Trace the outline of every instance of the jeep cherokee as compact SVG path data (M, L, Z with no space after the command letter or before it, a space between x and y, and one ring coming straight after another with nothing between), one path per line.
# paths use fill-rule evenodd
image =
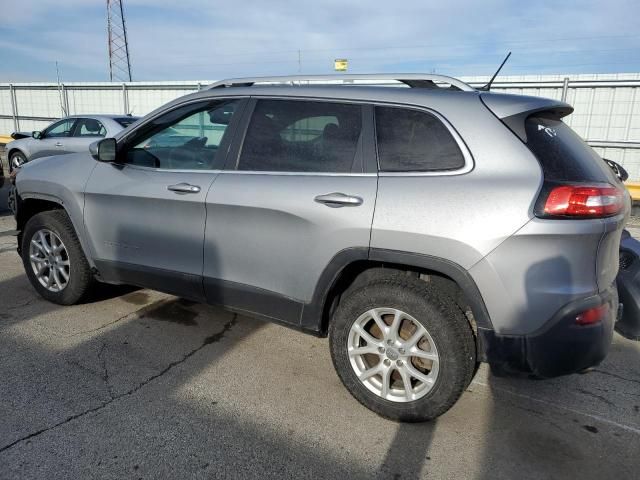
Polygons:
M81 301L95 281L146 287L274 321L329 339L332 360L342 382L358 401L377 413L394 420L421 421L441 415L457 401L483 360L497 369L550 377L580 371L601 362L610 346L618 304L615 282L621 233L631 205L622 183L596 154L562 120L573 108L557 100L479 91L452 77L410 74L262 78L226 80L166 104L115 136L94 143L88 152L29 162L17 175L15 201L20 253L30 282L43 298L66 306Z

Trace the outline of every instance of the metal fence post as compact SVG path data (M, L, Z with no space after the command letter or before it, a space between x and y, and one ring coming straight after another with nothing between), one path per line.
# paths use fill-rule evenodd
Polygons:
M129 110L128 93L126 83L123 82L122 85L123 105L124 109L124 113L126 116L129 112Z
M636 99L637 95L638 87L634 87L631 102L629 108L630 109L627 116L625 124L625 130L623 140L630 140L631 125L633 117L633 110L636 103Z
M69 107L68 94L67 90L63 82L61 85L62 100L63 102L65 116L71 115L70 114Z
M613 114L614 106L615 108L616 95L617 89L613 88L615 89L612 89L612 95L609 106L607 119L608 118L605 136L605 139L609 140L610 138L610 133Z
M569 82L569 77L565 77L564 80L562 89L562 93L561 100L564 102L566 102L568 90Z
M9 86L10 98L12 110L12 114L15 132L19 131L19 123L18 114L17 99L15 95L15 88L12 83Z

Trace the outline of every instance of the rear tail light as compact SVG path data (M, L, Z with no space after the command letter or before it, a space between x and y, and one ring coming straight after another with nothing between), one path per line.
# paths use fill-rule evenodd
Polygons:
M597 184L591 185L575 184L573 185L555 185L545 186L536 206L536 215L545 218L598 218L612 216L621 212L624 207L624 196L622 190L607 184Z
M582 326L591 325L601 322L609 313L609 304L604 304L597 307L592 308L585 311L576 316L575 323Z

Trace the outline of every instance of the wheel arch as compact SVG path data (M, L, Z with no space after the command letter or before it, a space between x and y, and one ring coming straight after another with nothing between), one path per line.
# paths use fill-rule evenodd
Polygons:
M17 195L16 214L16 219L18 234L18 253L21 254L21 248L24 228L29 219L35 215L46 211L59 210L63 210L70 220L85 256L90 265L94 266L85 244L84 237L73 220L73 216L68 212L62 200L56 197L48 195L27 195L23 196Z
M446 259L432 256L401 251L361 247L346 249L338 253L326 267L317 283L312 301L304 306L300 325L305 329L314 331L323 336L327 334L330 317L342 294L359 278L367 271L386 269L395 272L405 272L419 276L426 275L435 277L442 288L446 289L462 308L468 308L472 313L476 328L493 329L488 311L476 283L465 269L456 263Z
M14 154L18 152L21 153L26 156L26 155L24 152L24 151L17 147L14 147L10 149L7 154L7 157L9 157Z

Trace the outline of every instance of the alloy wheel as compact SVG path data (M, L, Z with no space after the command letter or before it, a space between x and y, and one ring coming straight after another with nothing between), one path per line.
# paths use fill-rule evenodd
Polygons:
M350 363L357 377L367 389L385 400L396 402L411 402L423 397L434 387L438 374L440 359L435 343L426 328L412 316L396 308L375 308L369 310L356 319L349 332L347 346Z
M23 164L25 163L25 159L22 155L17 153L18 154L14 154L11 158L11 170L14 170L18 168Z
M66 247L58 235L49 229L40 229L33 236L30 243L29 253L30 263L34 273L40 284L48 290L52 292L61 292L68 284L70 276L70 261Z

